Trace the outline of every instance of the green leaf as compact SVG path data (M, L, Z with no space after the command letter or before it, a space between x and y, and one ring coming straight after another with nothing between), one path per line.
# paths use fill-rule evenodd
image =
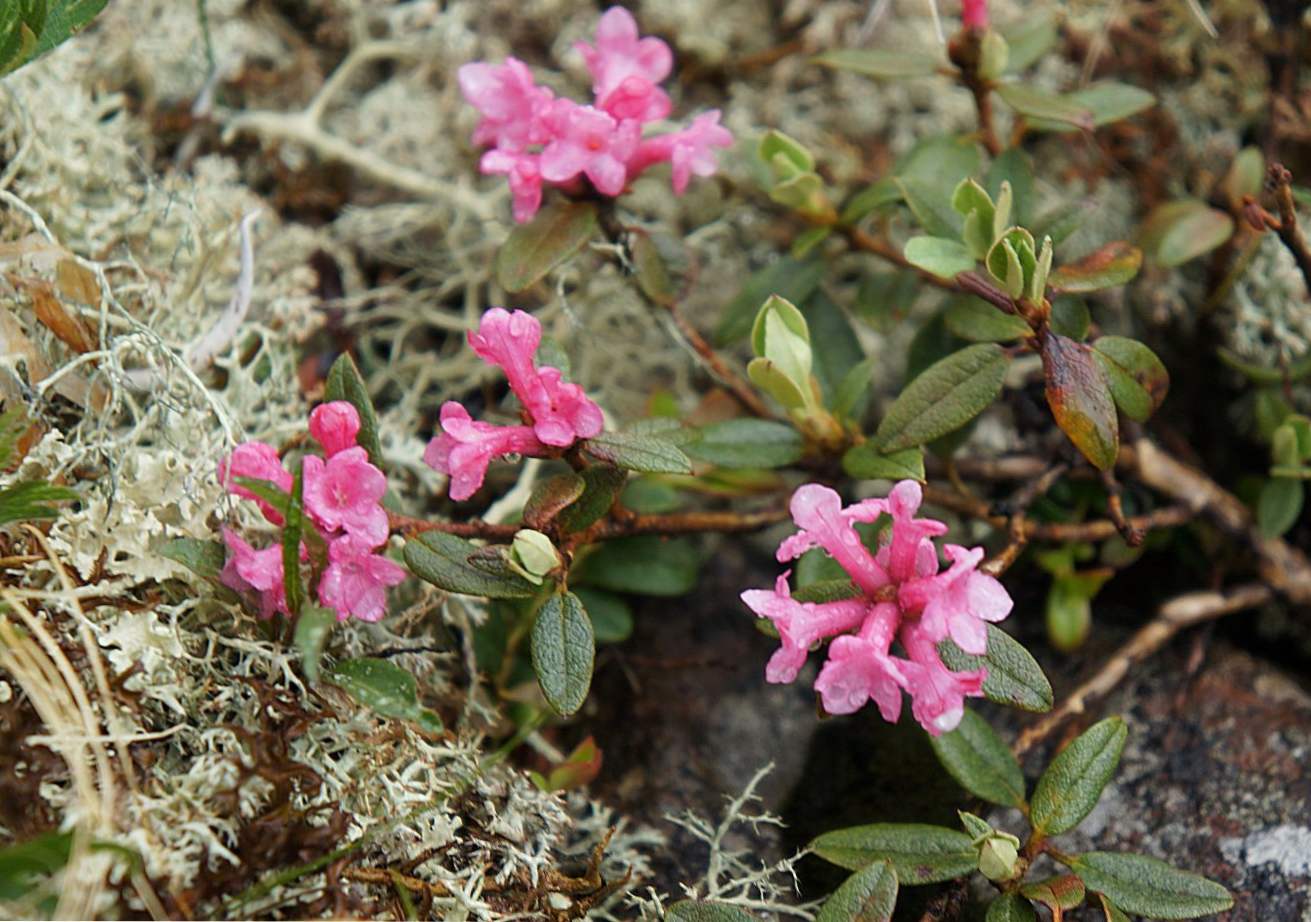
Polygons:
M673 304L677 299L678 293L658 248L647 233L639 230L632 232L630 250L632 258L634 277L643 294L654 303L667 306Z
M986 667L987 673L982 690L989 701L1033 712L1044 712L1050 710L1054 702L1052 688L1044 673L1028 651L1002 629L989 623L987 649L984 656L967 655L948 638L939 645L939 652L948 668L954 671L971 671Z
M1055 289L1070 293L1084 293L1124 284L1136 276L1141 266L1143 253L1139 249L1123 241L1115 241L1104 246L1074 263L1059 267L1050 275L1049 284Z
M1084 588L1084 581L1073 575L1057 576L1048 592L1045 607L1045 620L1049 641L1057 650L1067 653L1072 652L1082 646L1091 629L1091 596Z
M835 409L836 395L848 374L867 358L844 309L820 289L800 308L808 326L813 354L813 374L819 382L825 403Z
M999 30L1008 45L1009 51L1006 71L1013 74L1023 71L1034 63L1055 44L1059 36L1056 19L1049 10L1026 10L1022 18Z
M785 133L777 130L770 130L760 140L758 151L760 159L773 170L775 177L781 178L791 175L812 171L815 166L814 156L803 144Z
M556 526L566 533L582 531L606 515L629 478L627 472L611 465L600 464L590 466L582 471L580 476L584 484L583 492L577 500L559 513L556 518Z
M685 446L684 450L691 458L729 468L757 469L782 467L793 463L801 458L803 451L803 442L798 432L792 426L769 420L742 418L715 423L699 428L699 438Z
M859 362L851 367L838 386L831 402L831 408L834 414L840 418L858 422L863 419L867 411L873 372L877 365L877 357L870 357Z
M1109 717L1095 724L1073 741L1052 760L1038 781L1031 799L1031 822L1034 829L1048 835L1056 835L1073 829L1091 812L1116 769L1127 738L1127 727L1119 717Z
M959 428L990 405L1000 393L1009 359L1002 348L995 344L985 343L967 347L938 361L917 377L903 390L882 421L874 439L879 450L886 453L926 443Z
M1136 854L1089 852L1076 857L1070 865L1088 888L1105 895L1124 911L1159 919L1186 919L1225 911L1233 906L1232 897L1224 887L1201 876L1180 870L1158 859Z
M980 149L976 139L969 135L936 135L921 140L895 164L893 172L896 177L920 181L932 188L941 201L943 208L950 209L951 194L958 179L979 173L981 161Z
M19 440L31 425L25 405L15 404L0 414L0 469L6 469L12 466L16 461L15 457Z
M385 659L365 657L340 661L328 674L328 680L341 688L358 702L385 717L411 721L428 733L441 734L444 729L440 717L433 711L420 705L418 699L417 683L413 675Z
M1066 97L1048 93L1027 84L1008 83L995 86L995 90L1007 105L1026 117L1056 121L1087 130L1093 127L1093 114L1087 106L1079 104Z
M48 832L22 842L6 846L0 850L0 900L11 901L21 899L43 878L54 874L64 868L68 861L72 850L73 832Z
M34 480L14 484L0 491L0 525L21 521L56 518L60 511L48 503L72 501L80 498L76 492L69 488L50 484L44 481Z
M876 861L852 875L826 900L816 916L816 922L890 922L895 908L898 892L898 880L891 864L881 861Z
M353 405L359 414L361 427L357 437L357 444L367 450L371 462L377 466L382 467L382 454L379 436L379 425L373 404L366 385L355 363L349 354L343 353L333 364L327 377L324 394L326 401L346 401Z
M1233 235L1234 223L1231 216L1196 199L1185 199L1157 206L1145 218L1140 231L1139 242L1146 256L1159 265L1167 268L1181 265L1222 245Z
M161 556L180 564L202 578L214 582L218 581L226 561L226 551L222 542L213 540L182 537L166 541L158 546L157 551Z
M1151 349L1142 343L1126 337L1104 336L1092 343L1093 353L1101 365L1114 401L1129 418L1142 422L1149 418L1163 403L1169 388L1169 375L1164 365Z
M579 587L573 591L583 605L592 624L596 644L607 644L624 642L632 634L634 623L631 606L623 598L607 591L591 587Z
M577 473L569 472L552 476L541 481L535 486L524 507L522 516L524 524L531 528L540 530L554 521L563 510L577 501L586 490L586 481Z
M1287 532L1300 517L1304 504L1305 486L1300 480L1282 477L1275 477L1265 481L1260 492L1257 505L1257 521L1262 534L1268 538L1278 537Z
M598 228L597 211L593 204L585 202L563 201L545 207L530 223L517 225L510 233L496 254L495 271L497 282L510 293L524 291L581 249L596 235Z
M701 558L694 545L686 539L668 539L657 536L643 535L607 541L577 565L570 579L618 592L652 596L679 596L691 591L696 584Z
M945 321L947 328L954 334L964 339L977 342L1006 342L1028 337L1034 334L1028 323L1016 315L1007 313L977 297L966 295L949 298Z
M740 292L724 309L714 337L717 345L724 346L750 334L760 306L772 295L777 295L793 304L803 304L817 288L825 270L825 264L819 260L801 260L785 257L752 275Z
M685 474L692 473L691 463L685 454L676 446L664 439L629 430L605 432L582 443L587 452L596 458L621 468L647 473L664 473Z
M843 468L848 475L860 479L879 479L896 480L911 479L923 482L925 478L923 448L919 446L886 454L882 454L875 450L872 442L866 441L848 450L842 458Z
M971 710L966 710L956 730L929 739L934 751L946 770L969 792L991 803L1006 806L1021 806L1025 801L1025 785L1020 766L1006 744L983 718Z
M873 862L885 861L891 864L899 882L905 885L919 885L949 880L969 873L976 868L978 853L968 836L956 830L934 825L888 823L857 826L825 833L815 838L809 847L826 861L851 870L860 870Z
M1102 367L1093 357L1089 347L1046 329L1041 338L1041 354L1046 383L1046 398L1058 425L1087 459L1100 470L1110 470L1114 465L1119 452L1118 427L1114 402Z
M0 74L8 73L45 54L66 41L91 22L106 7L107 0L32 0L8 0L7 4L0 5Z
M1086 337L1091 327L1091 316L1086 303L1083 299L1067 296L1058 296L1052 299L1051 306L1050 326L1053 331L1072 340L1081 341Z
M592 676L595 652L595 642L592 624L579 598L571 592L552 593L538 609L531 636L531 659L542 691L548 703L560 715L567 716L576 712L586 700Z
M902 200L902 194L893 177L885 177L864 188L853 196L842 209L841 222L848 225L854 224L879 208Z
M842 49L824 53L811 59L812 63L836 69L849 71L876 78L899 79L933 75L941 64L935 55L928 52L911 53L868 49Z
M1152 107L1157 103L1153 94L1138 87L1114 81L1102 81L1065 95L1064 99L1091 112L1094 128L1122 120ZM1068 130L1059 125L1038 124L1035 128L1043 129Z
M756 922L756 918L745 910L731 904L713 901L682 900L669 906L664 917L671 922Z
M1064 874L1024 885L1020 891L1024 896L1055 909L1067 910L1076 908L1084 902L1086 895L1085 886L1076 875Z
M1264 153L1258 148L1249 146L1239 151L1222 182L1222 187L1230 203L1235 207L1241 207L1245 195L1260 197L1266 173Z
M793 599L803 602L823 603L860 597L863 592L851 582L850 578L840 577L831 579L824 579L799 586L792 594Z
M958 240L933 236L916 236L907 242L904 249L904 255L910 264L940 278L951 279L961 272L972 270L977 263L968 246Z
M334 611L323 607L313 605L303 609L296 621L293 642L299 654L303 671L311 683L317 683L320 672L320 661L332 629L338 621Z
M943 190L940 184L927 179L900 176L895 179L904 200L923 229L933 238L951 239L959 237L962 227L962 218L950 205L950 193ZM971 268L974 261L971 256Z
M300 614L305 598L305 589L300 570L300 551L304 518L302 502L303 482L303 466L297 468L293 481L292 491L285 509L281 538L285 599L288 612L294 617Z
M990 904L984 922L1038 922L1038 918L1034 910L1028 901L1016 894L1011 893L1001 895Z
M535 594L538 588L507 568L498 573L470 563L469 558L481 549L462 538L431 530L407 541L404 550L404 558L410 569L420 578L449 592L460 594L493 598L528 598Z
M1009 147L993 160L987 172L984 184L987 191L996 200L1000 194L1003 183L1009 183L1012 190L1012 221L1021 226L1027 226L1031 210L1035 201L1033 168L1031 158L1020 147Z

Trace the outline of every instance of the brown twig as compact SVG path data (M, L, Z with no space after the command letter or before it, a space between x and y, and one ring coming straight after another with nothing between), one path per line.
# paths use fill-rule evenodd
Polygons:
M1153 620L1141 628L1106 661L1094 676L1080 685L1055 709L1021 733L1013 749L1017 756L1023 754L1050 735L1070 718L1083 713L1091 702L1103 697L1116 687L1133 665L1147 658L1183 629L1263 604L1274 598L1274 591L1267 585L1256 583L1241 586L1228 592L1199 591L1179 596L1165 603Z
M976 295L1007 313L1019 313L1013 300L993 284L976 272L969 271L958 274L954 280L942 278L917 267L910 263L899 249L888 240L874 235L856 226L845 226L840 229L854 248L877 256L901 268L915 272L921 281L940 289Z
M1037 540L1059 543L1074 541L1097 541L1104 540L1120 533L1120 528L1111 519L1100 519L1085 522L1069 523L1042 523L1025 520L1021 531L1025 540ZM1008 518L993 514L988 502L930 486L924 489L924 501L970 517L985 521L999 529L1008 529ZM1148 530L1152 528L1171 527L1186 523L1195 517L1195 511L1182 503L1160 508L1150 513L1125 519L1127 523L1135 528Z
M754 531L782 521L788 517L787 509L776 508L752 512L714 511L615 516L604 519L575 537L571 545L638 535L679 535L712 532L728 533ZM491 523L476 519L465 522L431 521L389 512L391 528L408 538L426 532L435 531L467 538L476 538L502 542L512 540L521 525Z
M1102 471L1101 478L1107 493L1108 501L1108 515L1119 531L1121 536L1130 547L1140 547L1145 537L1145 533L1127 520L1124 514L1120 485L1115 479L1113 471Z
M436 531L465 538L480 538L490 540L509 541L521 526L491 523L476 519L463 522L454 522L434 520L426 520L389 512L389 521L391 530L409 538L425 532Z
M1301 551L1279 538L1268 538L1262 534L1247 506L1203 473L1177 460L1144 436L1130 445L1122 446L1119 464L1122 470L1131 473L1142 483L1205 516L1222 530L1248 544L1258 557L1260 575L1274 589L1299 605L1311 605L1311 563Z
M1029 541L1025 532L1027 509L1040 497L1046 494L1060 477L1069 470L1069 464L1057 461L1039 476L1017 490L1005 504L1005 511L1009 517L1007 528L1011 538L1006 548L983 564L982 569L996 578L1012 566Z
M1291 186L1292 174L1280 163L1271 163L1267 173L1267 186L1272 188L1279 213L1279 222L1272 226L1281 240L1294 257L1309 289L1311 289L1311 247L1299 228Z
M707 370L725 386L745 409L755 416L764 419L774 419L778 416L767 406L749 383L734 371L696 328L687 321L675 302L660 303L648 298L650 302L664 308L680 333L699 357Z

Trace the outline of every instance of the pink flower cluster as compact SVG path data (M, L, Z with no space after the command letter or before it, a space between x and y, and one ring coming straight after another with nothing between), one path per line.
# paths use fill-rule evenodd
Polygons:
M989 24L989 14L987 0L962 0L962 23L965 29L986 30Z
M640 38L632 14L620 7L611 7L598 22L595 46L582 41L576 44L593 79L594 105L583 105L555 96L550 89L536 85L526 64L510 56L501 66L478 61L460 67L457 78L464 96L483 116L472 138L476 144L491 146L479 163L483 174L506 175L512 192L515 221L528 222L541 206L543 183L575 189L584 176L599 193L618 197L632 179L649 167L667 160L672 166L674 191L681 195L693 174L709 177L717 167L715 148L730 146L733 136L719 124L720 114L716 109L696 117L688 128L644 139L643 125L668 117L673 104L658 84L672 72L672 54L667 44L657 38Z
M859 597L824 603L800 602L791 597L785 571L772 590L747 590L741 598L757 615L772 620L783 642L766 667L766 679L777 684L795 680L813 644L834 637L815 686L828 713L851 714L873 699L885 720L895 722L900 714L903 690L911 695L913 717L933 736L954 729L962 718L965 697L979 696L986 671L954 672L945 668L936 648L948 636L968 654L986 653L986 622L1004 620L1013 604L1000 582L976 569L984 551L947 544L944 549L951 565L941 572L933 539L947 532L944 523L915 517L923 497L918 483L907 480L896 484L886 499L871 499L843 508L837 492L815 483L796 490L789 508L800 531L783 542L776 553L779 562L795 559L810 548L823 548L849 575L860 592ZM854 526L858 522L873 522L886 513L892 520L890 539L874 554L866 548ZM899 641L905 657L892 654L893 640Z
M303 459L302 501L308 523L317 530L328 550L316 590L321 604L336 611L340 621L352 616L368 621L377 621L384 615L386 589L403 581L406 570L375 551L388 541L389 519L380 502L387 488L385 475L369 461L366 450L356 444L361 422L356 408L346 401L321 404L310 414L309 431L324 449L325 459L311 454ZM222 533L230 554L221 575L222 583L239 592L254 591L260 594L262 616L288 613L281 543L257 551L232 529L224 528ZM293 478L272 446L257 441L240 444L219 466L219 479L233 495L254 500L270 523L283 525L283 518L271 504L235 480L241 478L264 480L286 493L292 490ZM300 548L301 561L308 561L309 554L303 542Z
M575 384L563 382L561 370L536 364L535 355L541 340L541 326L535 317L524 312L493 308L483 315L478 332L469 332L468 341L478 356L504 370L511 389L522 405L527 425L503 426L472 420L467 410L459 402L447 401L440 411L441 432L428 445L423 458L430 466L450 477L450 496L457 501L469 498L481 487L488 466L492 459L506 455L555 456L578 440L597 436L603 428L602 410Z

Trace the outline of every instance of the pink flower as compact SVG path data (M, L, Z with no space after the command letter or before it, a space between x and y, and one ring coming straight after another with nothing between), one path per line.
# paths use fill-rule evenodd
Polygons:
M672 182L675 193L679 195L684 193L693 174L703 177L713 176L717 169L717 156L713 148L730 147L733 142L732 133L719 125L720 111L712 110L696 117L689 128L644 139L629 164L630 179L650 166L660 162L669 161L672 167Z
M342 529L371 548L384 544L389 533L388 516L379 503L386 490L386 479L380 470L369 462L366 450L360 447L352 447L332 455L326 462L315 456L305 456L304 463L303 503L306 510L317 525L328 534Z
M899 615L894 604L882 603L870 609L864 626L857 635L844 635L835 639L830 646L828 658L815 684L826 711L832 714L848 714L856 712L869 700L874 700L885 720L893 723L899 718L901 707L901 691L908 684L904 672L905 663L888 654Z
M257 591L261 597L261 617L270 618L278 612L287 613L284 578L284 571L281 545L276 545L257 551L234 531L225 527L222 531L222 537L229 550L229 556L220 575L220 580L225 586L238 592Z
M766 681L773 683L789 683L795 679L813 644L820 640L859 627L868 614L866 601L862 599L843 600L826 603L800 603L790 597L786 572L777 579L775 590L747 590L741 594L742 601L759 616L768 618L778 630L782 644L766 666Z
M227 458L220 462L218 471L220 483L234 495L255 501L266 518L274 524L282 525L283 519L270 503L236 482L236 478L247 478L267 481L284 492L290 492L293 484L292 475L284 468L275 448L262 442L246 442L237 446Z
M542 120L553 99L553 94L549 89L537 86L528 67L511 56L501 66L479 62L465 64L458 69L458 81L465 99L485 116L473 135L474 144L491 145L510 151L521 151L532 145L545 143L551 135Z
M329 562L318 585L318 595L321 603L337 612L339 621L353 616L365 621L375 622L382 618L386 609L386 589L403 581L407 575L405 569L383 556L373 553L372 546L348 534L332 540L328 549Z
M493 308L483 315L478 332L469 333L469 344L484 361L502 368L513 391L532 420L534 434L545 446L568 447L577 439L595 437L603 428L603 417L598 406L587 397L578 385L561 382L561 372L551 367L536 368L535 357L541 338L541 325L532 315L517 310L512 313L500 308ZM445 409L443 409L443 426L445 430Z
M609 114L589 106L580 106L568 100L560 99L554 102L546 119L554 136L542 151L540 165L542 178L553 183L565 183L584 173L598 192L612 197L622 193L627 182L627 162L637 148L641 130L640 124L633 120L618 121Z
M936 642L929 632L913 625L902 631L900 637L911 661L903 666L907 682L906 687L912 698L912 715L933 737L955 729L963 716L965 697L978 697L982 695L982 687L987 671L953 672L943 664L937 651Z
M962 0L962 24L967 29L987 30L989 24L989 16L987 0Z
M361 423L358 412L352 404L346 401L334 401L318 405L310 414L308 427L310 435L318 441L329 458L342 451L355 446Z
M428 465L450 477L450 497L458 502L467 499L481 487L489 463L494 458L514 453L534 455L541 454L546 450L529 426L503 426L473 421L464 407L457 402L447 401L441 409L441 433L430 441L424 453L424 460Z
M597 26L595 47L585 42L577 42L574 47L582 54L593 79L593 89L598 106L618 118L651 121L665 117L672 108L668 96L655 85L670 75L673 61L671 50L665 42L655 38L639 38L637 25L632 15L622 7L614 6L604 13Z
M767 666L767 681L786 682L796 678L812 644L833 637L815 687L829 713L852 713L872 699L889 722L898 719L901 690L911 694L913 716L932 736L953 729L962 717L965 698L981 695L985 671L955 673L944 667L936 646L949 637L968 653L986 654L986 622L1003 620L1011 609L1011 600L997 579L976 570L984 551L947 544L945 551L952 565L941 572L933 539L946 532L944 523L917 517L923 490L912 480L896 483L886 499L870 499L843 509L838 493L818 484L803 485L794 494L790 508L799 531L779 545L778 560L790 560L813 548L822 548L847 572L862 596L824 604L798 603L789 593L784 573L773 591L750 590L741 597L753 611L777 624L782 644ZM856 522L873 522L885 515L892 520L885 544L875 553L869 552L854 526ZM900 643L905 659L891 653L894 640Z
M542 196L542 178L540 168L540 156L536 154L513 152L498 148L485 153L479 162L482 174L507 176L512 196L515 222L525 223L533 217L540 207Z

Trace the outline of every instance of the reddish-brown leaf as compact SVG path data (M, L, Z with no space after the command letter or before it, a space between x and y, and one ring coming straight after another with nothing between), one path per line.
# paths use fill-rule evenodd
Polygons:
M1141 265L1143 257L1142 250L1124 241L1115 241L1105 245L1077 262L1057 268L1049 278L1050 286L1061 291L1073 293L1090 292L1126 283L1136 275Z
M1118 452L1118 427L1115 407L1102 367L1093 357L1089 347L1046 329L1041 337L1041 353L1046 381L1046 397L1058 425L1091 463L1101 470L1108 470L1114 465Z
M80 319L69 313L60 302L53 289L48 283L39 282L28 285L37 319L72 350L80 354L90 352L96 349L95 338Z

